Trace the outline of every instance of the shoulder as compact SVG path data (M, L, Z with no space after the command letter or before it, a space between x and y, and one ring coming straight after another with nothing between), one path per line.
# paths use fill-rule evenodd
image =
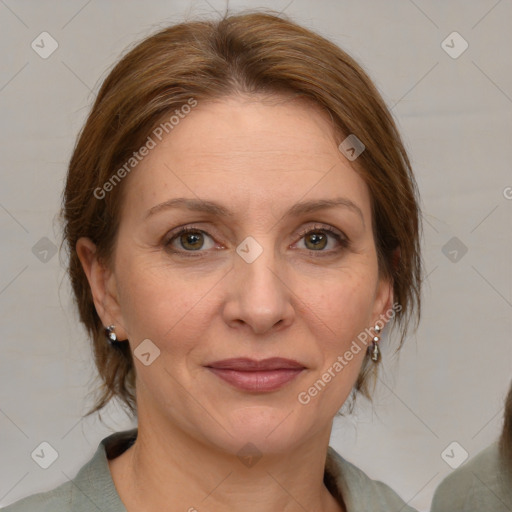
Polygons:
M469 461L446 477L436 489L431 508L432 512L455 512L460 511L469 512L487 510L495 512L508 511L512 510L512 499L511 482L507 482L505 474L500 466L498 444L494 443L475 456Z
M3 512L89 512L94 509L103 512L126 512L113 483L108 464L107 453L112 456L123 451L136 438L136 430L132 430L113 434L101 441L94 455L80 470L74 479L62 484L51 491L35 494L22 499L0 510Z
M413 508L409 506L387 485L380 481L372 479L363 471L343 458L331 447L329 447L326 468L328 472L334 475L338 487L343 497L348 512L361 512L378 510L382 512L390 511L395 512L399 510L402 512L417 512Z
M1 509L2 512L54 512L69 511L73 509L72 505L73 501L73 485L70 481L50 491L36 494L29 496L18 501L13 504Z

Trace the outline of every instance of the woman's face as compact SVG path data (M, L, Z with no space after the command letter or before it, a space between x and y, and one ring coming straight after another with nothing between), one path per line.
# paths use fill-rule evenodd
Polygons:
M372 326L391 304L391 284L379 277L372 227L369 189L337 148L328 116L303 103L254 97L200 104L157 144L128 176L112 274L106 274L111 301L105 322L115 323L119 339L129 338L132 350L142 358L135 357L139 422L163 425L234 454L250 441L262 452L285 451L316 436L327 439L333 418L348 396L356 380L366 351L363 346L338 372L332 369L364 329ZM292 360L299 366L288 370L279 361L272 372L235 371L228 363L214 363L233 358L260 360L277 357ZM331 379L315 393L308 391L330 368Z

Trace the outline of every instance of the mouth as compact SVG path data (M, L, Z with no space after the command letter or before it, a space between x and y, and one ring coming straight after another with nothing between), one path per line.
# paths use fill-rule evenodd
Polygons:
M259 361L247 358L238 358L212 362L205 367L213 373L213 374L235 387L244 391L261 392L269 392L277 390L293 380L307 368L304 365L296 361L282 358L272 358Z

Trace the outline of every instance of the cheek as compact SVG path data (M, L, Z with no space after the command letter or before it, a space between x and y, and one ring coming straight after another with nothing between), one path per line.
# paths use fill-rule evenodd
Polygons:
M339 279L336 285L325 286L323 292L312 296L304 313L304 319L311 329L316 329L312 334L312 338L316 340L317 362L314 373L297 396L299 403L307 406L310 416L332 418L347 399L356 382L367 351L367 345L357 337L362 333L367 337L364 330L369 328L373 303L371 272L368 268L367 278L364 274L343 275L344 279Z
M208 325L206 311L209 306L208 293L219 280L219 276L203 275L200 279L192 273L179 271L163 265L154 265L154 257L149 255L143 258L123 259L120 263L119 281L122 285L119 290L121 310L126 327L134 344L148 338L160 346L167 340L175 337L177 332L198 333ZM178 345L186 350L186 339ZM165 348L171 350L177 348L171 345Z
M323 325L326 332L326 340L329 340L329 344L336 348L343 348L345 344L349 344L361 331L368 327L371 320L374 298L374 272L368 267L366 271L354 272L344 272L324 282L313 288L309 287L308 292L303 292L304 302L307 306L304 313L309 315L311 325Z

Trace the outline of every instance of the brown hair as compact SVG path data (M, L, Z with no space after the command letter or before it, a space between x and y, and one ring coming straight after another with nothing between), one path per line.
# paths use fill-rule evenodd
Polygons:
M417 323L420 317L421 260L420 253L420 216L416 186L409 160L394 122L380 95L362 68L340 48L322 37L281 17L265 13L229 15L218 21L193 21L171 26L142 41L118 62L103 83L87 120L77 141L70 163L63 198L64 236L69 254L69 274L81 320L92 337L96 364L103 383L94 411L99 410L113 397L119 398L132 412L136 411L134 366L129 347L115 350L106 343L103 325L95 309L90 289L75 248L79 237L88 237L96 244L99 258L108 265L116 240L123 186L122 181L100 200L93 192L103 186L143 143L160 120L193 99L199 103L236 94L289 94L311 101L325 111L332 119L334 132L345 137L354 133L367 148L353 164L368 186L372 200L373 229L381 274L392 277L395 302L401 306L394 319L401 332L398 349L403 344L410 318L415 313ZM357 390L369 397L369 377L376 365L366 359L356 385Z
M499 444L500 453L507 469L512 473L512 386L511 384L505 403L504 422Z

